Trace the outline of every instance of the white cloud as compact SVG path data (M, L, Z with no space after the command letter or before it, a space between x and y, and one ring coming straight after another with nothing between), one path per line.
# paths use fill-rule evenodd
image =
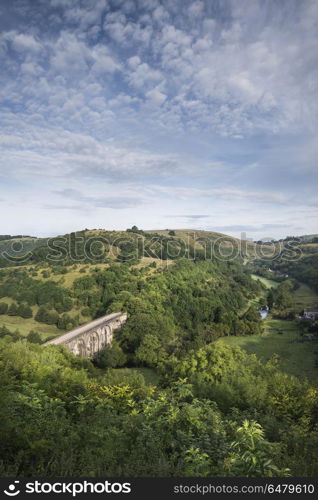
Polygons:
M141 63L136 66L135 67L134 71L129 71L127 74L127 79L129 83L133 86L137 88L143 89L148 85L163 80L163 76L160 71L152 68L146 63Z
M153 103L156 105L160 105L163 104L167 97L164 93L161 92L158 88L154 88L146 93L146 97Z
M158 22L166 22L169 18L169 13L164 9L162 5L158 5L160 6L156 7L152 14L153 19Z
M68 177L72 175L80 175L81 177L113 179L122 177L129 178L159 175L163 176L180 171L186 167L182 159L175 155L155 154L139 150L132 150L116 145L99 141L92 137L77 133L73 133L60 129L43 130L36 127L29 126L25 129L20 129L20 133L0 134L0 144L2 151L0 163L5 172L5 165L10 163L10 170L5 174L14 178L48 177ZM67 112L72 112L76 104L71 104Z
M169 196L177 197L184 200L201 197L214 199L216 197L223 200L234 202L237 200L242 201L249 201L255 203L273 203L284 204L293 201L291 197L281 192L265 191L254 191L238 189L234 187L227 187L207 189L197 188L174 187L158 186L153 186L153 189Z
M56 43L52 44L53 54L50 60L51 69L56 73L66 75L70 78L74 77L75 74L80 73L88 72L89 65L92 61L92 56L90 51L85 43L78 40L74 35L67 33L62 33Z
M91 69L92 73L99 75L110 72L111 73L115 71L120 67L118 63L115 62L113 58L108 55L97 55L96 60L93 65Z
M10 35L8 35L8 39L11 40L13 49L19 52L29 51L33 52L37 52L41 50L41 44L31 35L20 33L12 33L10 37Z
M141 64L141 60L139 56L134 56L128 59L128 65L129 67L134 69Z
M20 68L23 74L38 74L46 68L46 60L50 62L50 82L56 74L62 75L74 86L119 71L122 83L127 82L143 96L160 83L165 85L164 95L169 96L169 106L165 106L165 115L151 117L154 125L156 120L166 128L173 127L208 128L222 136L242 137L262 132L277 133L306 126L314 130L317 124L317 60L316 52L313 48L314 26L312 19L318 16L314 4L309 2L301 7L301 21L296 30L290 31L290 24L283 19L284 6L280 12L280 25L266 22L268 18L267 7L261 4L251 10L231 2L232 20L224 25L216 18L209 18L202 9L207 9L207 3L200 1L188 2L188 8L181 12L180 23L167 12L173 12L172 6L155 2L147 7L149 13L141 15L132 21L130 15L133 4L124 9L110 11L109 3L102 0L95 6L90 2L85 5L71 9L64 4L64 21L71 23L71 29L63 29L56 39L45 40L27 33L9 32L0 38L15 43L24 54L26 47L29 60L23 61ZM112 39L115 44L107 46L100 39L96 45L85 39L85 29L97 27L94 33L99 36L99 27L93 23L105 12L104 30ZM126 71L122 72L125 65L125 58L122 53L122 43L126 49L136 44L137 53L129 57ZM184 113L194 101L198 103L194 117L188 118ZM159 27L155 24L164 14L166 23ZM189 28L191 21L196 15L197 23L195 30ZM256 22L258 31L254 33L253 26ZM122 93L121 84L117 82L118 90Z
M32 76L37 76L42 73L44 71L42 67L33 62L26 62L21 64L21 72Z
M258 217L289 209L292 204L315 203L315 187L317 155L316 138L318 108L317 1L291 2L232 0L227 2L150 0L88 0L84 2L69 0L42 0L37 9L30 0L25 0L14 10L12 1L5 5L10 16L17 16L14 30L5 27L0 34L0 82L2 174L8 182L25 183L32 192L34 184L45 194L47 178L60 191L65 183L82 194L89 185L102 197L97 188L99 184L114 186L114 198L120 199L119 183L133 182L141 189L149 189L156 200L150 215L158 222L164 199L173 213L181 204L187 214L189 204L193 214L207 213L209 207L218 208L225 225L230 226L226 213L236 211L248 218L248 210L257 206ZM129 201L137 196L127 189L121 196ZM175 186L165 186L173 179ZM52 206L57 200L47 200Z
M192 16L196 17L200 16L203 12L204 8L204 2L199 0L196 1L190 5L189 10L188 8L189 16L192 17Z

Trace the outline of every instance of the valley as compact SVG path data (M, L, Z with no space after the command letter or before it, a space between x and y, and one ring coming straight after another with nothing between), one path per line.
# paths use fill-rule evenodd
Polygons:
M5 482L4 496L23 496L24 479L31 480L36 493L76 496L127 493L133 498L158 496L165 499L249 493L251 498L267 495L318 493L318 460L318 233L317 228L318 2L314 0L1 0L0 5L0 151L0 378L0 476Z
M173 469L176 475L249 475L242 452L234 454L232 444L244 418L251 432L257 424L265 436L260 445L268 450L255 475L270 475L273 469L278 476L294 474L311 476L318 472L318 458L310 445L317 437L315 422L318 405L318 322L301 320L303 310L318 308L318 295L314 288L315 269L306 269L303 282L299 278L299 267L312 263L305 255L299 260L287 263L282 257L269 261L269 245L239 241L218 233L171 230L146 232L134 227L124 232L85 230L28 247L29 262L9 262L2 251L0 261L0 360L4 368L2 392L5 404L0 414L3 424L1 438L6 447L6 461L2 466L2 474L31 475L38 469L45 475L166 475ZM94 319L121 311L128 314L127 322L114 334L112 342L91 359L76 356L62 346L41 344ZM194 464L202 464L200 456L208 457L203 467L190 472L188 457L190 453ZM62 237L63 246L59 244L60 260L50 253ZM318 244L306 241L313 256L318 249ZM258 312L265 307L268 314L264 320ZM86 436L85 443L80 439L84 431ZM304 415L308 423L304 429Z
M273 319L270 314L263 321L264 331L260 334L247 337L245 336L227 336L218 340L232 346L237 346L243 349L249 354L254 354L265 363L274 357L276 357L279 368L284 372L302 378L308 378L313 381L318 381L318 340L313 342L301 342L301 330L295 319ZM306 284L302 283L298 283L298 288L293 291L292 304L295 314L304 309L318 309L318 294ZM268 290L272 288L277 288L279 282L253 274L251 274L252 279L260 281ZM267 292L263 290L259 297L252 300L255 307L259 299L263 299Z

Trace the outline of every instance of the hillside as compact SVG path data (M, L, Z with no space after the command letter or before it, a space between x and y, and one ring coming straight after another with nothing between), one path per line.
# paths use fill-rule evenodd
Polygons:
M50 265L61 263L69 265L80 262L88 263L109 262L113 260L131 261L145 257L166 260L182 257L198 259L215 257L253 259L258 256L271 254L271 249L266 245L259 245L251 241L241 240L218 232L190 230L163 230L143 231L136 228L123 231L108 231L101 229L85 230L74 233L60 235L50 238L16 238L0 242L0 267L6 267L28 263L32 264L42 262L46 262Z
M318 234L311 234L307 235L302 235L297 237L301 240L301 241L309 243L313 242L318 243L318 238ZM316 239L317 241L315 241Z
M290 295L290 302L287 306L287 311L283 312L273 308L271 312L263 322L264 330L259 334L248 336L229 336L219 339L220 342L224 342L228 345L239 347L243 349L249 354L256 354L258 358L265 362L275 357L280 368L284 372L302 378L300 379L308 378L316 382L318 378L317 351L313 346L312 342L302 342L302 335L304 326L299 324L295 319L295 313L299 313L304 309L318 309L318 294L304 283L297 283L295 288ZM275 290L285 282L283 281L270 280L261 276L252 275L253 279L258 280L264 285L263 296L265 302L270 290ZM307 325L311 330L305 330L308 332L314 330L312 325Z
M268 273L269 268L273 271L281 274L282 275L289 276L301 282L305 283L317 291L318 291L318 242L308 242L306 237L298 237L293 240L285 241L283 243L277 244L278 248L280 245L282 249L274 259L257 259L255 264L259 265L263 273L267 273L267 277L271 277ZM316 239L312 238L313 241Z
M16 236L0 235L0 263L3 265L14 265L15 263L19 264L19 263L24 261L29 252L38 247L45 245L47 240L43 238L39 238L27 236Z
M79 244L75 249L76 237L71 235L64 238L70 245L70 252L61 260L55 261L47 257L47 252L52 250L45 246L34 248L30 260L32 264L13 266L6 265L0 273L0 295L4 304L2 310L2 323L6 328L18 327L20 313L16 312L25 305L31 309L22 321L21 333L25 334L26 329L38 331L43 340L49 333L57 335L56 326L63 331L104 313L114 307L111 303L117 298L113 291L109 297L105 294L103 282L109 278L111 290L115 285L111 282L118 281L119 290L128 291L133 284L142 290L147 284L154 280L160 284L165 271L171 269L171 275L177 272L178 263L184 261L184 265L193 266L195 262L202 262L201 280L203 289L198 296L217 292L222 295L222 288L226 289L228 280L232 281L237 272L241 277L237 287L243 287L249 282L249 288L244 291L246 298L258 288L240 268L240 258L235 259L230 268L225 260L206 260L203 251L194 252L191 243L187 246L178 246L181 240L176 237L167 237L160 235L115 232L87 231L77 235ZM86 242L102 243L105 249L109 243L107 257L91 259L85 252ZM37 322L44 306L48 309L46 316L42 322L52 326L44 331ZM185 253L172 255L168 252L181 248ZM124 303L117 306L127 308L128 304ZM240 297L239 302L244 304L246 300ZM144 246L138 246L141 240ZM78 260L74 264L73 256ZM199 309L195 316L200 316ZM224 285L221 278L224 274Z

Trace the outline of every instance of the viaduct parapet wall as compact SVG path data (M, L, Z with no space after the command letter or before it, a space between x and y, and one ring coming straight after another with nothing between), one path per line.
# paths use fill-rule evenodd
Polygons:
M84 325L80 326L45 343L44 346L51 345L63 345L74 354L80 356L88 358L92 358L102 349L107 345L111 344L113 337L113 332L121 327L125 322L128 314L119 312L104 316Z

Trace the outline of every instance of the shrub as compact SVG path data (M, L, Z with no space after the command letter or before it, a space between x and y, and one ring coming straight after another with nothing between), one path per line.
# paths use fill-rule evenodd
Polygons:
M55 311L50 311L43 306L41 306L38 311L35 317L36 321L48 324L57 324L59 317L58 313Z
M7 314L8 310L8 304L4 302L0 302L0 314Z
M118 343L114 341L111 346L108 346L99 353L96 359L96 363L98 367L103 368L112 368L124 366L127 360L127 357L123 351Z
M12 303L9 308L8 311L8 315L13 316L17 316L18 314L18 308L16 303Z
M17 311L17 315L18 315L23 318L27 319L28 318L32 318L33 315L32 310L29 305L23 304L19 304Z
M42 342L41 336L40 335L37 331L31 330L27 336L26 339L27 337L28 342L34 343L37 344L41 344Z

